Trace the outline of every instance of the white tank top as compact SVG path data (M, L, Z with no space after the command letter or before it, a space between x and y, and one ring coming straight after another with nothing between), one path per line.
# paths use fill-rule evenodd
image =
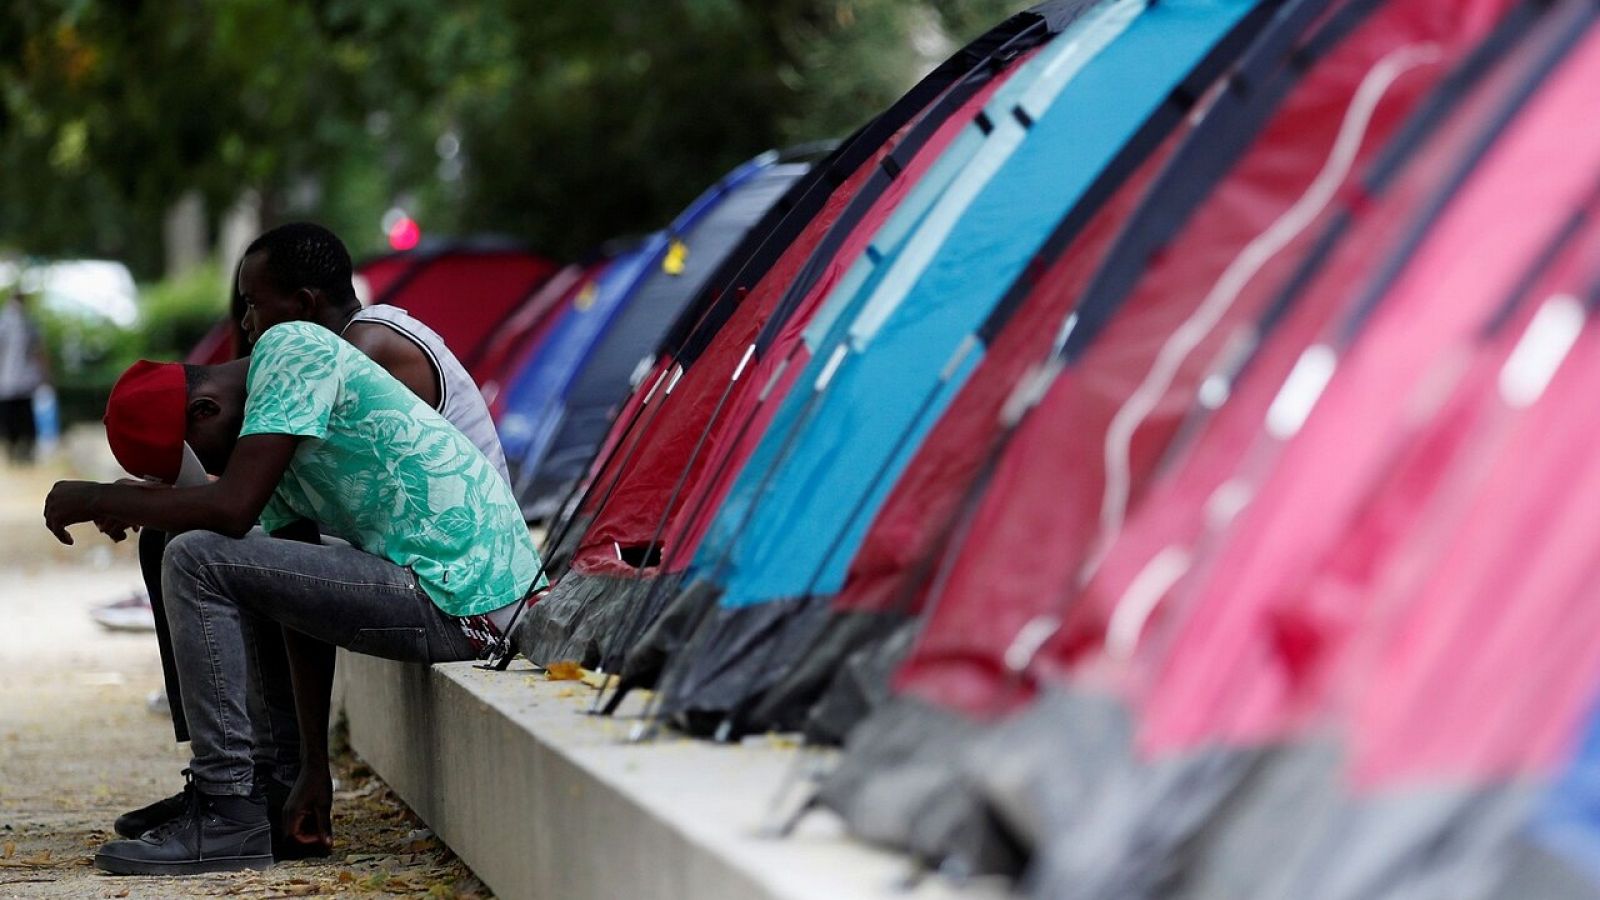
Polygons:
M360 309L345 326L344 330L357 323L375 323L387 326L414 343L428 356L435 375L438 398L437 411L467 437L486 457L506 481L510 481L503 450L487 406L476 384L453 353L432 329L400 308L383 303Z

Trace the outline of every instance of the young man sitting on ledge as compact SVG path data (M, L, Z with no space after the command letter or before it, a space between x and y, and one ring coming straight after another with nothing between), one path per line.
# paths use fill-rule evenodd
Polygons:
M338 236L313 222L278 225L250 242L237 268L236 297L246 344L253 345L270 326L305 320L340 335L395 377L466 436L482 452L502 478L507 478L503 452L486 404L468 373L437 333L395 306L362 306L355 295L350 254ZM334 647L274 628L256 629L248 652L258 679L252 687L266 729L253 748L256 786L265 793L273 829L273 854L278 861L330 855L332 847L332 783L327 764L326 732L316 711L307 730L297 728L298 706L313 711L326 709L334 667ZM177 661L167 621L161 583L162 564L169 535L157 528L144 528L138 536L140 569L155 614L164 685L177 742L189 742ZM188 789L124 813L113 822L116 834L133 839L183 813L190 806ZM318 544L323 538L320 528L304 522L278 535ZM285 640L296 640L301 698L297 705ZM490 614L490 621L501 629L508 627L512 607Z
M508 484L465 436L360 351L322 326L293 321L265 329L249 359L208 368L139 362L121 377L107 411L108 440L121 465L135 475L175 481L187 447L216 481L191 487L59 481L44 502L45 525L64 543L73 543L68 526L92 521L108 533L144 525L174 534L163 559L162 585L192 744L190 805L182 815L137 837L105 843L94 859L98 868L121 874L184 874L266 866L273 861L266 803L253 771L253 747L273 739L253 683L259 675L248 651L256 628L284 628L304 730L326 727L326 705L299 688L298 636L392 659L428 662L470 660L493 627L485 616L524 599L540 569L536 552ZM351 545L303 543L251 532L254 525L277 534L301 521L317 523Z

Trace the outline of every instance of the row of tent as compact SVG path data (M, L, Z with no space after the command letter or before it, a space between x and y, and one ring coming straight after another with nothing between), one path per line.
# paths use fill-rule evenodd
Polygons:
M537 665L572 659L620 677L596 708L648 687L647 720L722 741L775 729L845 749L796 809L832 808L857 835L953 875L1003 874L1037 897L1600 897L1600 598L1600 430L1583 411L1600 380L1600 1L1584 0L1051 0L994 26L838 145L759 157L725 177L661 233L561 269L523 255L525 281L492 300L448 274L435 301L405 291L462 251L387 257L363 268L376 300L404 305L443 333L485 387L526 513L549 526L544 557L554 587L520 615L514 646Z

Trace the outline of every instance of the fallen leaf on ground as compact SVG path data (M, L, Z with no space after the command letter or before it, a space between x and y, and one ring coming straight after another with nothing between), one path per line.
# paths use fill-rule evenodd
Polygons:
M546 679L552 681L575 681L584 679L584 670L578 662L573 660L561 660L549 664L546 668Z

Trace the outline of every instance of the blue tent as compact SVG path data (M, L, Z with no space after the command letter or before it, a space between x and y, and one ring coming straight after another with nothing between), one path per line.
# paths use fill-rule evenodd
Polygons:
M981 344L971 338L1055 227L1094 188L1131 170L1128 147L1150 152L1160 135L1149 124L1178 97L1194 97L1218 76L1273 5L1245 0L1197 0L1156 3L1114 0L1085 15L1033 61L1033 78L1017 75L976 124L976 150L953 158L942 184L932 174L918 186L938 195L899 211L880 233L870 272L843 282L806 336L813 355L801 387L786 399L756 452L746 464L691 566L691 575L722 588L719 610L678 699L690 707L719 708L748 691L767 657L749 633L773 629L771 602L835 592L875 512L925 435L980 358Z
M742 164L697 198L665 231L648 237L634 252L614 262L602 277L592 299L582 293L512 384L500 426L524 515L538 520L552 515L572 485L583 476L636 372L724 258L808 167L804 162L785 161L771 151Z
M523 485L530 472L529 462L542 459L560 423L562 398L573 376L616 315L656 251L666 242L659 233L611 258L595 281L579 290L548 331L524 357L520 369L506 378L504 411L497 424L514 484Z

